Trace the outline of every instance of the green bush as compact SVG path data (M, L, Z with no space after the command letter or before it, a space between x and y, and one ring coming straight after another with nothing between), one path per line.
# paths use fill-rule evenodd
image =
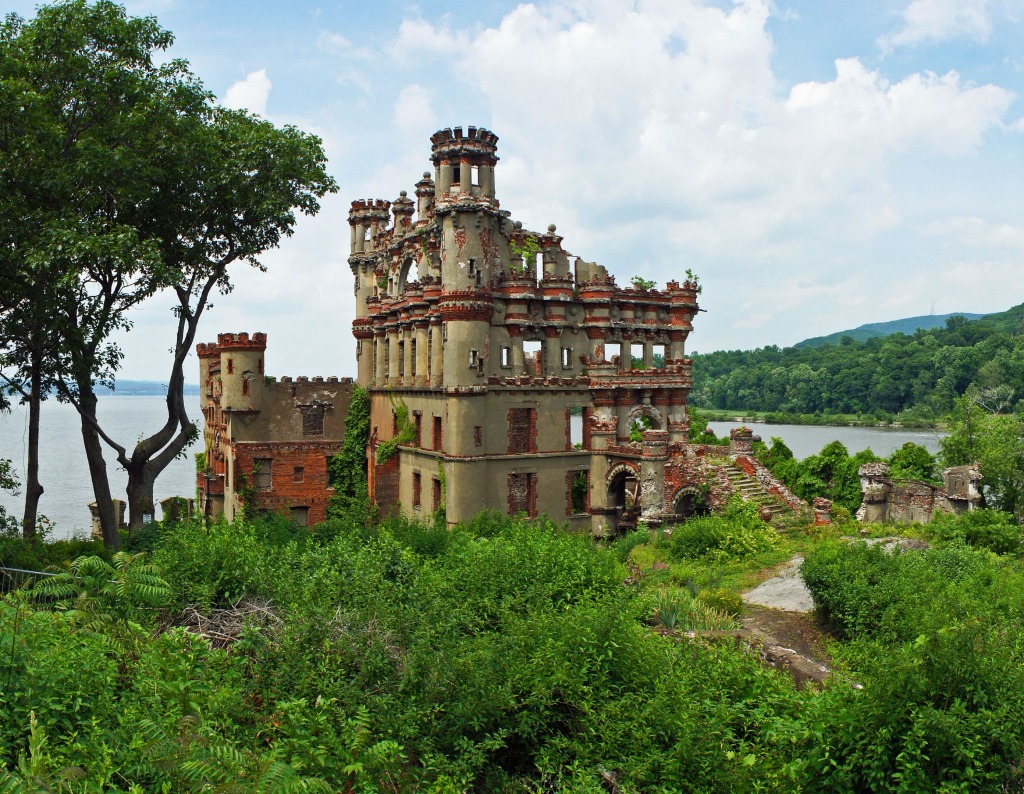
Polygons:
M936 541L943 544L963 543L975 547L987 549L1000 554L1020 554L1022 540L1021 527L1015 523L1010 515L1002 511L987 509L980 509L958 515L946 514L937 514L927 528L930 536Z
M706 516L692 519L674 528L672 534L663 542L674 559L702 559L712 563L735 559L743 559L774 549L778 544L778 534L760 518L756 505L734 496L730 500L722 515Z

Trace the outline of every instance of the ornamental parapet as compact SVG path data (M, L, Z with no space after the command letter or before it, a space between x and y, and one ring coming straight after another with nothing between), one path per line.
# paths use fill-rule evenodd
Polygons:
M218 340L217 345L222 350L232 349L261 351L266 349L267 345L267 335L262 332L256 332L251 336L246 332L240 333L226 333L218 334Z
M444 292L438 297L437 307L442 319L446 321L458 320L471 321L490 321L493 315L494 307L493 297L490 290L482 289Z

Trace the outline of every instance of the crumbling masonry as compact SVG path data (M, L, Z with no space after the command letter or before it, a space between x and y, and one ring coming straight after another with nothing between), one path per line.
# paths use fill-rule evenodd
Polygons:
M214 518L223 515L229 521L242 512L286 514L301 526L324 521L327 502L334 492L329 486L327 460L339 451L353 386L352 378L322 377L274 378L264 375L264 357L268 338L262 333L220 333L217 343L198 344L205 450L198 473L199 511Z
M468 519L484 508L548 517L603 536L642 520L655 522L691 512L702 494L692 454L688 458L688 394L693 380L684 347L698 308L696 283L669 281L664 290L621 288L603 267L568 254L553 224L544 232L527 231L500 206L496 194L497 136L485 129L444 129L431 136L433 170L416 183L413 200L403 191L395 201L357 200L350 206L351 268L355 278L358 381L370 393L372 437L368 448L370 495L375 504L418 516L444 507L449 525ZM389 456L380 452L382 444L398 436L410 439ZM583 417L579 442L573 443L573 416Z

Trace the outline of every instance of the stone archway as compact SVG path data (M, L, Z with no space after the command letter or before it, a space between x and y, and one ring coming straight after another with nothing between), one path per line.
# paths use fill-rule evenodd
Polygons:
M640 507L640 474L636 466L621 461L610 469L606 478L609 531L613 534L629 531L636 528Z
M641 416L647 417L651 423L650 429L662 430L666 430L666 421L665 416L662 412L650 405L643 404L635 406L629 411L628 416L630 427L635 421L639 421Z
M672 498L671 502L673 515L680 519L685 520L689 518L709 514L710 510L705 493L698 486L685 486L678 489Z
M398 277L395 287L395 294L398 295L404 292L408 283L419 281L421 277L419 271L419 264L414 257L411 256L406 258L399 270ZM412 277L410 282L410 274Z

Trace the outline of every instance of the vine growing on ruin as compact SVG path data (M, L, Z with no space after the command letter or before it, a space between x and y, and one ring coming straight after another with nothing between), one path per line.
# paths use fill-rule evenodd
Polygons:
M378 465L385 463L395 455L399 446L411 443L416 439L416 427L410 418L408 405L401 399L389 394L389 398L395 413L395 419L397 427L397 432L393 438L380 442L377 448L376 461Z
M366 447L369 436L370 418L370 403L368 393L361 386L355 386L352 391L341 449L337 454L330 458L328 466L330 484L336 491L327 510L329 515L335 513L335 509L365 503L367 493L367 470Z

